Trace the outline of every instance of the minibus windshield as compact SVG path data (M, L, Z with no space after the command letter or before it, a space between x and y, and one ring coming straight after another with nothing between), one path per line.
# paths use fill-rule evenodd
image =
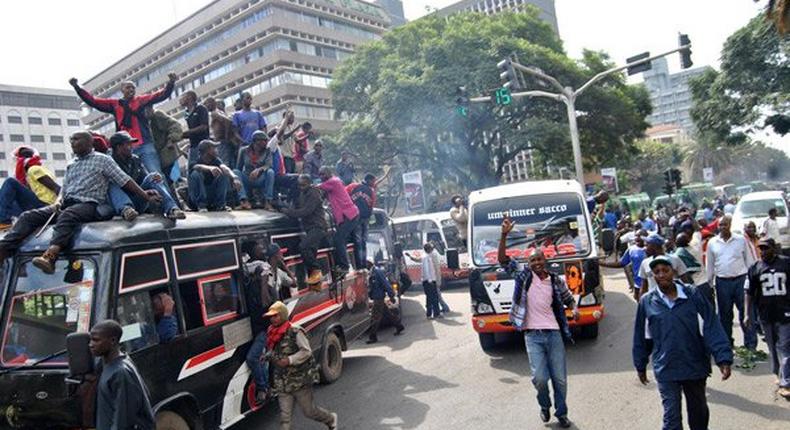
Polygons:
M497 252L503 218L507 216L516 224L507 241L507 255L517 260L525 260L536 247L542 249L547 258L568 258L588 255L591 250L591 241L581 197L573 193L558 193L556 194L525 195L481 202L474 205L472 209L472 234L470 242L472 247L474 265L480 267L497 263Z

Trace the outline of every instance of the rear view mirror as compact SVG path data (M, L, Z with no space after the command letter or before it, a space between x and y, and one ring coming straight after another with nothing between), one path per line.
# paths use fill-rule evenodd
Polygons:
M94 361L89 348L90 337L89 333L72 333L66 336L66 347L68 355L69 376L82 376L93 372L93 367Z
M601 229L601 245L606 253L610 253L614 251L615 247L615 232L611 229Z
M448 249L446 252L446 256L448 268L452 270L457 270L460 268L459 257L459 251L456 249Z

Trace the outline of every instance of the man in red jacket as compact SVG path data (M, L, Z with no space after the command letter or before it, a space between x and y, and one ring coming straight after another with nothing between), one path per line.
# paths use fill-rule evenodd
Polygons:
M144 107L167 100L171 96L177 76L172 71L168 75L168 81L166 86L160 90L136 96L136 84L131 81L122 82L121 87L122 98L118 99L101 98L95 97L86 90L79 86L77 78L71 78L69 82L83 101L93 108L102 112L113 114L115 119L116 131L127 131L131 136L139 141L133 148L133 153L139 157L149 172L162 172L161 165L147 118L144 113Z

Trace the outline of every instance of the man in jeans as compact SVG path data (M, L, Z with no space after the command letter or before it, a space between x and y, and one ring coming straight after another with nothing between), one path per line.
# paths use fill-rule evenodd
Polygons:
M337 272L342 274L348 271L349 263L347 249L348 240L354 232L359 222L359 211L346 190L345 185L338 177L334 175L330 167L325 166L320 169L319 173L322 183L318 185L319 189L325 192L328 201L329 201L336 226L333 242L335 253L336 268Z
M745 317L744 300L744 285L748 269L754 262L745 238L742 236L731 232L732 215L723 215L719 223L720 234L709 240L706 252L706 268L709 284L714 284L719 317L725 332L732 344L732 328L734 315L733 306L737 308L739 315L739 320L744 336L744 347L753 350L757 347L757 336L755 327L745 327L744 322Z
M54 175L42 165L38 152L33 148L26 146L21 146L14 151L16 158L16 168L15 177L7 178L0 189L0 231L6 230L12 226L12 217L18 217L22 212L55 203L61 187L55 182Z
M404 253L407 257L416 262L421 262L421 272L422 282L426 299L426 315L428 319L443 317L439 301L438 284L440 281L441 273L437 268L432 255L434 248L430 242L424 243L424 255L421 257L416 257L408 253Z
M571 426L566 402L567 388L567 377L564 339L570 340L571 336L564 310L564 305L572 310L574 319L578 320L579 312L572 294L562 279L556 275L549 273L546 268L546 258L538 248L528 258L528 267L519 270L518 264L507 256L507 237L516 225L508 218L504 218L502 226L498 250L498 260L502 266L515 275L515 287L510 318L516 329L523 331L532 375L532 382L537 391L537 399L540 406L540 418L545 423L550 420L550 409L552 405L549 393L548 383L550 379L554 390L555 415L563 429ZM516 315L517 309L526 310L524 314Z

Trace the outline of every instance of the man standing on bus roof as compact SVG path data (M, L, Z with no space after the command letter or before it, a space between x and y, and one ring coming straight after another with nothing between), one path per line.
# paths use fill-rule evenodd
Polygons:
M97 389L96 418L96 428L101 430L108 429L129 429L152 430L156 427L147 389L136 368L129 358L120 352L120 340L124 331L118 322L111 320L106 320L96 324L90 331L90 340L89 347L92 354L100 359L100 374Z
M298 404L307 418L325 424L329 430L337 430L338 418L336 413L331 413L322 408L315 405L313 399L313 386L319 379L316 364L309 341L303 328L297 325L293 325L288 321L289 311L284 303L277 301L269 309L265 316L272 320L267 332L266 348L270 353L270 361L274 368L272 380L272 387L278 396L280 410L281 430L290 430L293 411L294 401Z
M317 251L320 244L327 236L328 228L320 192L317 188L312 186L312 181L309 175L301 174L298 178L299 195L292 208L284 207L282 213L301 220L302 228L305 233L300 242L300 250L308 276L307 284L318 284L321 280L321 268L317 261Z
M40 256L33 259L32 264L49 275L55 272L55 263L61 251L70 245L73 235L81 224L99 220L100 216L97 211L97 205L107 202L109 182L113 182L129 192L148 202L158 202L162 199L155 190L143 191L109 156L93 151L93 136L88 131L79 131L72 134L70 138L71 146L76 158L68 165L61 192L60 202L41 208L24 212L12 228L0 241L0 262L15 252L24 240L39 228L46 225L54 220L54 230L49 248Z
M515 225L510 218L505 218L502 224L498 252L498 260L511 274L515 274L515 287L512 306L509 317L517 331L523 331L532 375L532 382L537 391L537 399L540 406L540 418L545 423L549 421L551 404L548 385L550 379L554 390L555 415L563 429L571 426L566 402L567 388L566 358L564 340L572 340L565 313L564 306L572 309L573 319L578 320L579 314L574 297L563 280L559 276L549 273L546 268L546 258L541 250L535 249L528 259L528 266L519 271L518 264L507 256L507 237Z
M319 170L319 175L322 182L317 187L325 193L326 197L329 202L336 226L333 238L333 243L335 250L336 269L340 274L348 272L349 264L347 246L349 238L351 238L359 223L359 210L351 198L346 190L345 185L333 172L331 167L324 166ZM340 279L344 278L341 274ZM362 269L359 265L357 268Z
M465 204L463 197L459 195L454 195L451 199L452 207L449 212L450 217L454 221L458 234L459 239L466 244L467 240L468 214L468 210Z

